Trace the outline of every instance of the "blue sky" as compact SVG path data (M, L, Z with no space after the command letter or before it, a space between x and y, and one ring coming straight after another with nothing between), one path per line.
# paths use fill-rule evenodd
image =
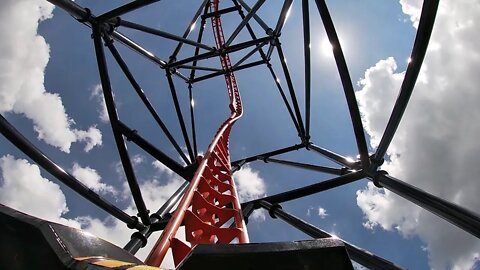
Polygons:
M0 3L1 34L4 38L0 43L0 112L40 149L79 179L129 213L136 213L126 190L125 179L121 172L110 126L102 117L102 99L98 91L99 78L89 29L61 11L40 0L8 1ZM479 131L477 102L480 98L475 84L480 67L479 40L475 31L480 13L479 4L473 1L441 1L430 48L404 120L389 150L390 160L383 167L392 175L441 197L475 211L480 208L477 197L480 187L477 178L480 146L475 135ZM346 186L283 204L285 210L348 241L409 269L478 269L480 241L387 191L381 191L362 180ZM327 1L340 38L357 96L372 152L380 138L397 94L415 35L421 1L350 0L346 1ZM40 171L24 154L14 148L4 137L0 137L0 202L37 216L83 228L121 246L128 241L130 234L124 225L107 217L105 213L70 190L44 171ZM244 116L236 125L231 136L231 152L232 160L292 145L300 142L266 67L261 66L236 73L244 104ZM346 156L356 157L356 146L339 78L314 1L310 1L312 46L312 142ZM256 198L329 179L330 176L268 163L254 162L235 175L243 198ZM166 153L180 161L179 156L145 110L110 55L108 61L120 119ZM177 141L182 141L166 81L165 72L119 44L118 49ZM225 84L222 77L194 84L195 105L199 151L205 150L218 126L228 113ZM128 144L129 150L148 207L155 212L182 181L133 144ZM150 8L130 14L124 18L167 31L182 33L196 9L197 1L162 1ZM303 55L301 17L301 2L296 0L280 37L303 111ZM257 213L248 226L251 242L301 240L309 237L281 222ZM127 34L166 61L176 43L125 30ZM280 157L287 159L323 165L334 165L317 154L302 150ZM280 1L267 1L258 12L269 26L274 26L281 8ZM117 2L78 0L78 4L90 7L95 15L117 6ZM175 78L184 115L188 120L186 84ZM238 16L226 15L223 19L226 34L240 21ZM210 22L206 22L205 43L213 44ZM272 62L277 74L281 74L278 56L274 52ZM184 46L179 58L193 54L192 46ZM220 66L217 58L204 61L205 65ZM235 42L247 40L243 31ZM261 36L260 26L253 23L256 32ZM241 54L233 54L231 59L239 59ZM280 77L281 84L286 89L285 79ZM6 22L16 21L15 28ZM198 26L191 36L196 37Z

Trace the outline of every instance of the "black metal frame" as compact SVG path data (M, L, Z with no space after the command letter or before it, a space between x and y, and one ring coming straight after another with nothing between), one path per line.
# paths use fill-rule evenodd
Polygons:
M254 209L266 208L274 218L278 217L313 237L331 237L327 233L283 211L278 203L297 199L366 178L374 182L377 186L386 188L480 238L480 218L477 214L439 198L390 176L386 172L378 170L399 124L412 92L424 58L433 26L439 0L425 0L409 65L390 119L376 152L369 156L364 130L348 69L333 22L324 0L314 0L331 45L348 106L360 159L353 161L310 142L310 99L311 84L309 0L302 0L302 11L304 46L305 94L304 123L301 110L279 38L293 0L285 0L274 29L270 28L256 13L265 1L260 0L251 8L241 0L232 0L233 6L214 13L208 13L209 0L203 1L182 36L177 35L127 21L121 20L119 16L148 5L157 1L133 1L96 17L90 11L69 0L48 0L92 29L98 68L113 133L122 163L141 221L126 214L86 187L47 157L12 126L4 117L0 115L0 132L17 147L33 160L65 184L102 209L137 230L124 248L133 254L145 245L148 237L154 231L162 229L169 217L169 213L182 196L196 168L195 158L198 154L196 135L192 88L195 83L222 75L226 73L263 65L269 70L300 139L298 144L245 158L231 163L233 173L244 165L257 160L336 175L333 179L243 203L246 219ZM106 45L122 71L145 106L170 142L187 165L183 166L154 146L120 120L115 108L104 49L102 42ZM150 102L114 45L114 41L119 42L165 70L169 87L188 156L183 151ZM149 216L149 212L143 200L127 150L125 138L135 144L182 177L187 180L156 213ZM241 21L223 48L214 48L202 43L204 28L208 18L238 11ZM162 60L118 31L122 26L179 42L168 61ZM278 159L271 157L306 148L338 164L338 168L322 166ZM399 267L375 255L344 242L353 260L372 269L399 269ZM245 56L228 71L197 65L198 61L228 53L246 50ZM190 139L177 96L173 76L177 76L188 84L191 135ZM271 63L272 52L276 49L288 88L288 97L279 82ZM177 60L177 56L184 44L195 46L193 57ZM252 40L233 45L235 38L244 27L248 32ZM196 40L188 39L192 26L201 17L201 26ZM258 38L250 23L254 21L265 31L265 36ZM253 55L260 55L261 61L247 62ZM211 71L207 74L197 76L196 70ZM189 70L189 76L182 75L181 70ZM262 48L269 43L266 53Z

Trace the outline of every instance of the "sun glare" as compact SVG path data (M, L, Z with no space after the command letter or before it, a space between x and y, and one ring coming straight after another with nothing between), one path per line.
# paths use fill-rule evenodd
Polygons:
M333 47L327 38L326 38L321 41L320 49L321 51L324 56L328 56L328 57L333 55Z

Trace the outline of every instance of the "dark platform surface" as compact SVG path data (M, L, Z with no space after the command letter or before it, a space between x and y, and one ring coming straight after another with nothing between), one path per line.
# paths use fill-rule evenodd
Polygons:
M121 248L106 241L77 229L39 219L14 210L0 204L0 269L18 270L35 269L47 269L51 270L68 269L82 270L119 269L115 267L107 267L96 264L101 261L105 262L113 260L130 263L130 267L126 265L120 269L127 269L132 266L136 269L159 269L151 267L142 267L143 263L135 257ZM264 243L225 245L197 245L177 269L182 270L200 269L219 270L233 270L274 269L283 270L298 269L302 270L319 269L353 269L350 259L342 242L336 239L327 238L314 240L273 243ZM82 260L81 257L96 257Z
M82 257L99 256L137 264L142 264L142 262L132 255L121 248L114 245L104 240L77 229L39 219L25 214L7 207L0 204L0 269L7 269L11 270L22 269L69 269L71 266L76 265L75 269L95 269L94 265L82 267L84 263L74 260L74 258Z
M229 245L198 245L193 250L179 267L179 270L188 270L199 269L197 265L202 265L210 270L215 269L240 270L267 269L286 270L301 269L299 270L322 269L353 269L352 265L347 252L342 242L336 239L329 238L313 240L272 243L245 244Z

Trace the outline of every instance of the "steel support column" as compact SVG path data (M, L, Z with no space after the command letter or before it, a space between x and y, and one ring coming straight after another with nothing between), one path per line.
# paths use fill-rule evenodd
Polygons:
M307 143L310 139L310 114L311 108L310 110L311 100L311 59L310 52L311 48L310 34L310 30L309 9L308 0L302 0L303 35L304 39L304 60L305 64L304 66L305 78L304 76L305 84L305 139Z
M356 140L357 147L359 152L362 165L365 170L369 169L370 160L369 159L368 150L363 126L359 109L351 79L341 45L328 9L324 0L315 0L319 12L329 40L333 48L333 53L337 67L341 80L349 111Z
M247 15L244 18L243 17L241 22L233 32L226 42L225 41L224 47L228 47L232 43L239 33L245 26L249 21L256 13L265 1L266 0L258 0L252 8L253 9L249 10Z
M171 170L189 182L192 176L190 172L188 172L186 167L184 167L177 162L173 159L168 156L154 146L138 134L138 132L129 128L129 127L119 120L118 123L119 129L126 138L134 143L159 161Z
M333 237L332 235L286 212L277 204L273 205L265 201L260 201L259 205L270 212L269 213L273 218L277 218L277 217L313 238L326 238ZM343 242L352 260L372 270L397 270L404 269L389 261L347 242L342 239L338 239Z
M155 214L151 215L151 221L152 225L144 230L132 234L131 239L125 246L124 249L131 253L131 254L135 254L140 248L145 246L148 239L154 231L152 228L155 223L160 221L164 219L166 215L170 213L174 206L179 202L186 190L190 182L184 182L160 208Z
M345 166L352 169L358 169L358 162L355 161L328 150L320 147L311 143L310 143L307 148L312 150L320 154L334 162L340 165Z
M145 228L143 224L138 222L138 218L130 216L109 202L87 187L82 183L43 153L27 139L16 129L0 114L0 132L13 144L36 163L60 181L86 199L105 211L131 227L141 230Z
M301 144L297 144L295 145L268 152L245 158L231 162L232 170L233 172L238 170L242 166L247 163L254 161L259 160L273 156L282 154L301 149L305 147L305 146Z
M480 219L479 215L469 210L457 205L425 192L407 183L406 183L379 171L373 178L374 183L379 186L383 187L412 202L440 217L446 220L467 232L468 232L480 239Z
M103 30L97 25L93 25L93 37L97 63L106 105L114 137L121 161L132 195L136 207L138 211L139 216L144 224L149 225L150 221L148 214L148 210L142 197L140 188L136 179L124 139L118 127L118 118L113 97L106 60L103 48L101 31Z
M101 22L105 21L135 10L145 6L160 1L158 0L135 0L127 4L121 6L105 13L99 16L98 19Z
M255 200L243 203L242 205L245 205L249 203L256 203L262 200L266 201L273 204L285 202L304 197L320 192L351 183L366 177L362 171L357 171L351 173L328 180L323 181L318 183L281 193Z
M224 71L220 71L222 72L217 72L209 74L195 78L192 81L191 79L191 83L194 83L202 81L208 79L223 75L225 75L226 72ZM257 66L264 64L266 64L266 61L262 60L257 61L253 62L247 64L241 65L235 68L232 68L231 71L238 71L249 68Z
M190 164L190 162L183 152L178 144L174 138L171 134L167 127L161 119L157 112L146 96L143 90L137 82L130 71L127 65L123 59L114 45L112 40L105 40L105 41L108 48L123 72L149 112L160 127L170 142L177 151L177 152L184 161L185 163Z
M381 163L399 125L407 106L409 100L412 93L425 56L436 16L439 0L425 0L423 3L422 11L416 36L409 63L401 87L400 92L395 103L393 110L373 159L374 162Z
M300 132L299 134L298 134L304 144L306 140L305 135L305 126L304 126L300 110L296 96L295 91L293 84L288 67L286 57L283 52L283 50L279 40L277 38L275 41L278 54L279 58L285 77L290 96L291 99L298 124Z
M340 175L344 174L348 172L348 169L346 168L341 169L322 166L310 164L296 162L290 161L271 158L265 158L264 161L268 163L270 162L280 164L286 165L290 166L309 170L319 172L336 175Z

